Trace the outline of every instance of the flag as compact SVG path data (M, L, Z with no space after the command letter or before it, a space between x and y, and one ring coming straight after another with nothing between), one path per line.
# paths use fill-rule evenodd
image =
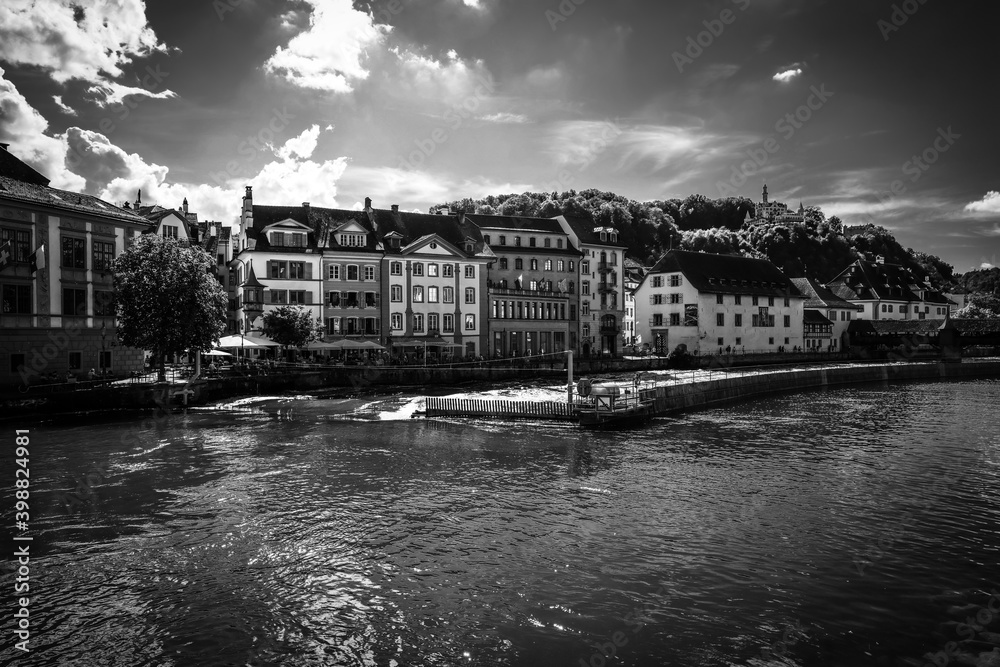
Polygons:
M524 273L520 274L516 282L516 286L518 290L522 288L523 274Z
M45 248L43 243L34 253L29 256L29 267L32 274L36 273L37 271L46 267Z
M11 264L13 259L10 240L0 244L0 271L3 271L7 266Z

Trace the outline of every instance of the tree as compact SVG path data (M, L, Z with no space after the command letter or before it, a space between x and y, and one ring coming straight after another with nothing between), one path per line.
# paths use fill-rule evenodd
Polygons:
M283 347L302 347L312 340L315 340L317 328L308 310L297 306L283 305L265 313L263 317L263 330L264 334Z
M965 307L955 313L955 318L960 319L996 319L1000 318L1000 297L987 294L974 294L969 296Z
M179 241L148 234L139 237L114 263L112 268L117 301L118 335L123 344L152 352L159 365L159 381L165 381L165 357L190 351L211 349L225 329L228 298L223 286L210 272L216 261L200 248L183 246Z

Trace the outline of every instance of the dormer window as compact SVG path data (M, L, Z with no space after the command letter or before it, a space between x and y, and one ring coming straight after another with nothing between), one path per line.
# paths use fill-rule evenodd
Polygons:
M345 233L339 233L339 244L343 247L365 247L367 244L366 234L356 233Z
M272 247L305 247L305 234L299 233L274 231L269 234L269 241Z
M610 237L611 243L617 243L617 233L615 232L611 232Z
M600 238L601 242L606 242L607 240L607 234L605 231L601 231L600 234Z

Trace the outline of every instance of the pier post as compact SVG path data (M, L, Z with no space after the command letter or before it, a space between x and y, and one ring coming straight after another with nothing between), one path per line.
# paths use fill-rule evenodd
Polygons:
M568 349L567 364L568 375L567 388L567 404L572 404L573 400L573 351Z

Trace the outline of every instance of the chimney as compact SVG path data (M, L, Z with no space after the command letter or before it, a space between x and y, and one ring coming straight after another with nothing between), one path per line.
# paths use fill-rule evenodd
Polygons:
M0 143L0 149L2 149L4 151L8 151L9 145L9 143Z
M466 213L464 210L458 212L458 217L459 223L460 225L465 223Z
M310 202L302 202L302 207L305 211L307 217L310 211Z
M137 191L137 196L136 200L134 204L134 208L136 209L140 208L141 204L141 189Z
M399 211L399 206L398 204L394 204L390 206L393 213L398 213Z
M372 201L370 197L366 197L365 200L365 206L364 211L368 211L372 210Z

